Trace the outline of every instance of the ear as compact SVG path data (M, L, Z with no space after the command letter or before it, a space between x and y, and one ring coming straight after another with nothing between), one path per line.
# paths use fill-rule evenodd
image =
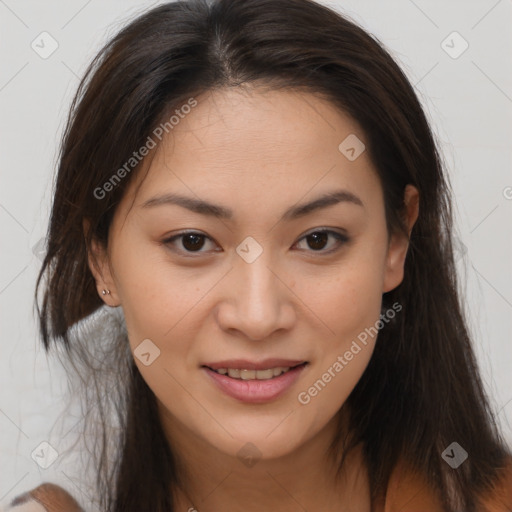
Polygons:
M383 293L390 291L397 287L403 281L405 260L409 244L409 238L413 227L418 217L419 209L419 192L415 186L408 184L405 188L404 194L405 214L405 221L408 232L407 236L400 232L392 234L388 248L383 286Z
M108 254L105 246L99 242L93 237L91 243L91 247L87 247L88 261L88 265L95 280L98 294L103 301L110 307L115 307L120 305L115 283L113 277ZM90 223L88 219L84 218L83 223L84 235L86 239L90 227Z

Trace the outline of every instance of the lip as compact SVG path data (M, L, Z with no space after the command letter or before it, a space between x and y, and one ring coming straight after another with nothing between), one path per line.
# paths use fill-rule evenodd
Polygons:
M291 388L300 376L309 363L302 361L298 361L296 367L281 375L267 380L247 380L235 379L228 376L216 373L211 367L203 366L202 369L220 390L229 396L245 403L262 403L269 402L278 398ZM278 366L288 366L274 363L279 362L292 363L289 361L274 359L276 360L269 360L258 363L259 368L249 368L241 366L235 366L231 368L250 369L265 369ZM268 364L269 361L274 365L262 367L261 364ZM223 366L219 365L218 368L226 368L231 366ZM240 361L236 361L237 365L241 362ZM232 364L233 360L228 363ZM257 364L253 363L253 367Z
M270 358L257 362L240 359L222 361L218 362L206 363L202 365L210 368L216 370L221 368L232 369L262 370L279 367L293 367L306 362L305 360L290 360L275 358Z

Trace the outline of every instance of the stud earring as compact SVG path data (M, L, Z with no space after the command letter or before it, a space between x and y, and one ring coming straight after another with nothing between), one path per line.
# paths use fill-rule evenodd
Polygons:
M111 291L107 289L103 289L102 292L103 295L110 295L111 292L109 292Z

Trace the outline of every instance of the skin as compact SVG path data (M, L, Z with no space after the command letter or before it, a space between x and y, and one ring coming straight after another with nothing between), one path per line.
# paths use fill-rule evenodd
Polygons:
M171 447L181 461L185 484L174 500L178 511L194 507L201 512L224 510L258 511L335 510L370 510L368 480L359 449L352 453L338 481L327 453L336 428L336 415L362 375L374 350L375 336L306 406L298 402L298 393L308 390L349 347L359 334L380 320L382 294L400 285L409 241L405 235L387 233L381 184L366 150L353 162L338 150L339 144L352 133L364 142L365 134L354 120L314 94L287 91L219 90L197 98L199 104L164 138L144 172L135 175L114 215L107 248L94 243L88 263L96 279L98 292L108 305L123 307L132 351L148 337L161 353L148 367L135 357L139 371L157 398L163 426ZM243 403L222 393L210 381L200 364L235 358L258 361L269 357L291 358L310 362L294 385L278 399L262 404ZM165 192L175 192L233 209L233 220L219 219L195 213L174 204L143 208L143 202ZM291 221L278 221L287 208L341 188L357 195L363 205L341 202ZM235 250L248 235L255 239L264 251L253 263L247 263ZM405 193L409 234L418 216L418 191L408 184ZM206 234L196 253L183 237L166 246L161 241L186 229ZM349 241L339 244L333 235L319 245L305 235L323 227L348 234ZM240 462L237 453L248 441L257 447L259 460L251 468ZM111 295L100 294L107 287Z

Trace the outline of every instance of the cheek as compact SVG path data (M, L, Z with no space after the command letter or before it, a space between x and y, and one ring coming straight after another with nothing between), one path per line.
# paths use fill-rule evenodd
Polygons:
M316 312L325 327L321 342L322 350L318 352L319 358L312 367L310 375L297 401L304 407L310 408L310 413L316 416L315 423L320 425L333 415L343 404L360 379L372 355L378 332L376 327L380 318L382 298L382 278L384 271L384 251L374 246L374 251L359 251L333 271L333 275L314 284L310 283L308 296L314 299L308 304Z
M145 248L143 242L130 241L125 250L122 243L118 245L117 257L114 261L116 272L116 286L121 297L130 346L137 366L144 380L160 400L173 410L190 410L190 414L197 414L197 410L191 406L187 393L183 393L183 387L194 387L186 380L195 368L194 345L191 341L195 337L199 322L198 317L204 315L205 297L219 279L219 271L200 272L197 267L180 267L171 264L164 248L155 246ZM138 357L149 352L149 356ZM173 402L167 403L171 396Z
M348 338L356 336L367 327L374 324L378 320L381 308L384 267L383 258L373 255L354 254L350 259L335 267L331 273L318 280L308 279L304 281L308 289L301 293L307 298L306 304L317 314L325 329L327 346L342 349Z
M378 288L372 286L355 288L350 286L332 292L332 301L325 301L322 318L332 332L323 337L321 351L317 351L319 357L311 367L311 371L297 397L299 407L305 408L304 413L313 420L309 431L315 432L331 419L343 405L361 378L372 356L378 333L376 326L381 312L381 295Z
M350 350L345 351L341 350L316 366L304 388L300 390L297 397L298 411L303 417L309 418L311 422L307 429L311 434L318 431L332 419L344 404L359 381L367 366L373 351L373 346L369 342L366 346L356 341L356 346L349 344ZM351 354L351 360L346 359L347 352Z
M164 248L144 242L139 243L132 242L120 243L114 261L116 272L116 286L121 297L128 331L134 340L154 337L156 339L172 338L173 331L180 326L180 320L187 315L202 294L206 283L196 277L193 269L179 268L170 264Z

